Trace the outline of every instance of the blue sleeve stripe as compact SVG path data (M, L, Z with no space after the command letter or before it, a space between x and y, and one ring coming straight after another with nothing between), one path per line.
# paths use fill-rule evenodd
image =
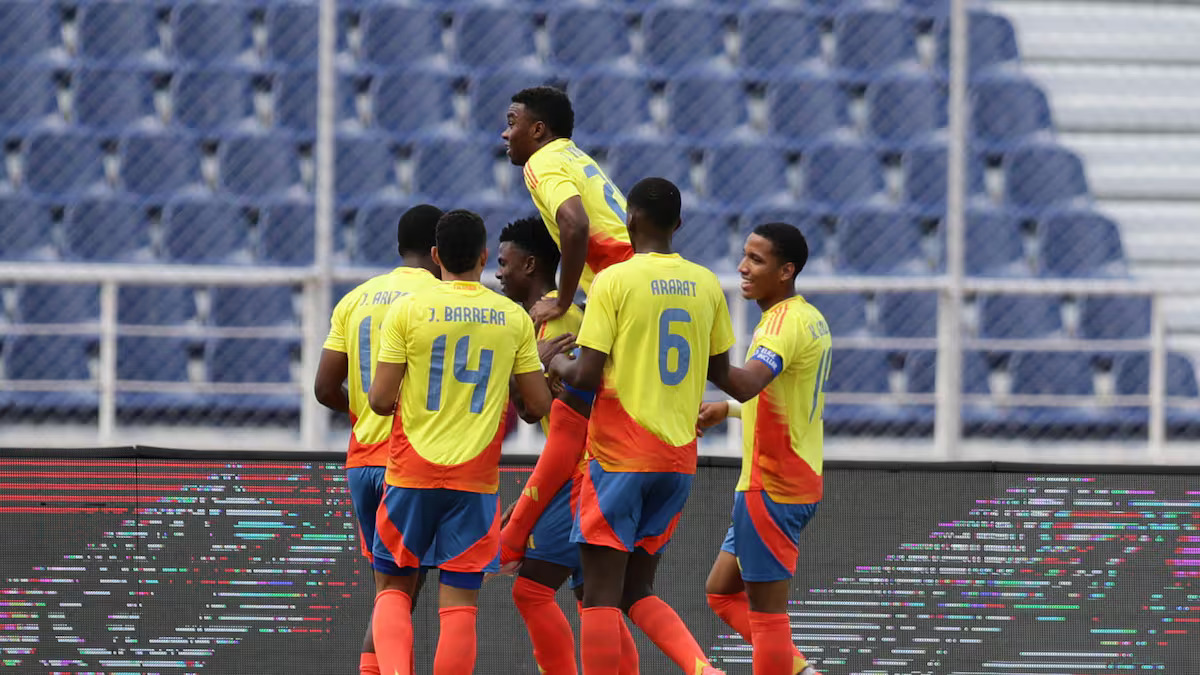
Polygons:
M750 360L758 361L764 364L772 371L773 375L778 376L783 368L783 361L781 357L771 350L763 346L759 346L752 355Z

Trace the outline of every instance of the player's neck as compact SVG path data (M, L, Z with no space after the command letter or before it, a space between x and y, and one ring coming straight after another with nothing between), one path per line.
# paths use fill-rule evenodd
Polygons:
M531 309L537 301L549 293L556 290L554 284L533 282L530 286L525 298L522 300L522 305L527 311Z
M402 267L414 269L422 269L427 271L434 276L438 276L440 269L438 265L433 261L432 257L415 257L409 258L407 257L402 260Z
M670 238L659 238L638 236L634 236L631 243L634 251L639 254L646 253L670 254L674 253L671 246L671 242Z
M761 311L765 312L776 305L789 299L795 295L794 287L788 286L777 291L769 296L759 299L757 303Z
M479 283L481 282L481 269L471 270L461 274L455 274L448 271L443 268L442 271L441 280L447 282L455 282L453 281Z

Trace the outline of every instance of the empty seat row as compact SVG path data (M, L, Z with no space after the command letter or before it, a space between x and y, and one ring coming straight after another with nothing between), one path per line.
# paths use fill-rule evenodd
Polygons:
M298 290L288 285L257 285L253 286L213 286L207 290L207 324L216 327L260 327L297 325L298 321L294 298ZM62 324L95 322L100 320L100 287L95 284L55 284L26 284L15 287L15 303L11 320L17 323L32 324ZM123 325L188 325L199 321L199 307L195 288L188 286L123 285L118 289L117 322Z

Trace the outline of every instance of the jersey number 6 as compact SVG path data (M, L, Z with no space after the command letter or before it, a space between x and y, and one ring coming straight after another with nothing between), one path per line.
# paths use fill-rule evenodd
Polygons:
M660 377L663 383L669 386L678 385L683 381L689 370L691 354L691 348L685 337L677 333L671 333L671 323L691 322L691 317L687 310L676 308L662 310L659 321L659 339L658 362ZM673 350L677 353L675 369L670 369L670 354Z

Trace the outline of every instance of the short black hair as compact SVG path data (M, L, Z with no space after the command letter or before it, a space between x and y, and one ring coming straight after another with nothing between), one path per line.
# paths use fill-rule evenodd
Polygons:
M486 247L487 234L482 218L476 213L463 209L455 209L447 212L441 216L436 225L436 243L441 264L444 269L453 274L464 273L474 268Z
M653 226L664 232L672 232L680 221L681 205L681 196L678 187L670 181L660 177L651 177L643 179L633 186L627 198L627 204L630 209L636 208L647 216Z
M573 109L569 98L563 90L549 86L538 86L524 89L513 95L511 101L523 105L533 118L546 124L552 134L561 138L571 138L573 133L574 119Z
M781 264L793 263L795 267L793 281L806 264L809 254L809 249L805 238L799 228L783 222L771 222L756 226L753 230L753 234L764 238L771 242L774 255L779 259Z
M522 248L540 261L542 272L552 279L560 261L561 255L559 248L551 236L543 221L540 217L530 216L515 221L506 225L502 230L499 237L499 243L509 242Z
M429 255L431 249L435 244L435 237L437 222L443 214L442 210L437 207L427 204L420 204L409 209L400 217L397 228L398 251L402 257L410 254Z

